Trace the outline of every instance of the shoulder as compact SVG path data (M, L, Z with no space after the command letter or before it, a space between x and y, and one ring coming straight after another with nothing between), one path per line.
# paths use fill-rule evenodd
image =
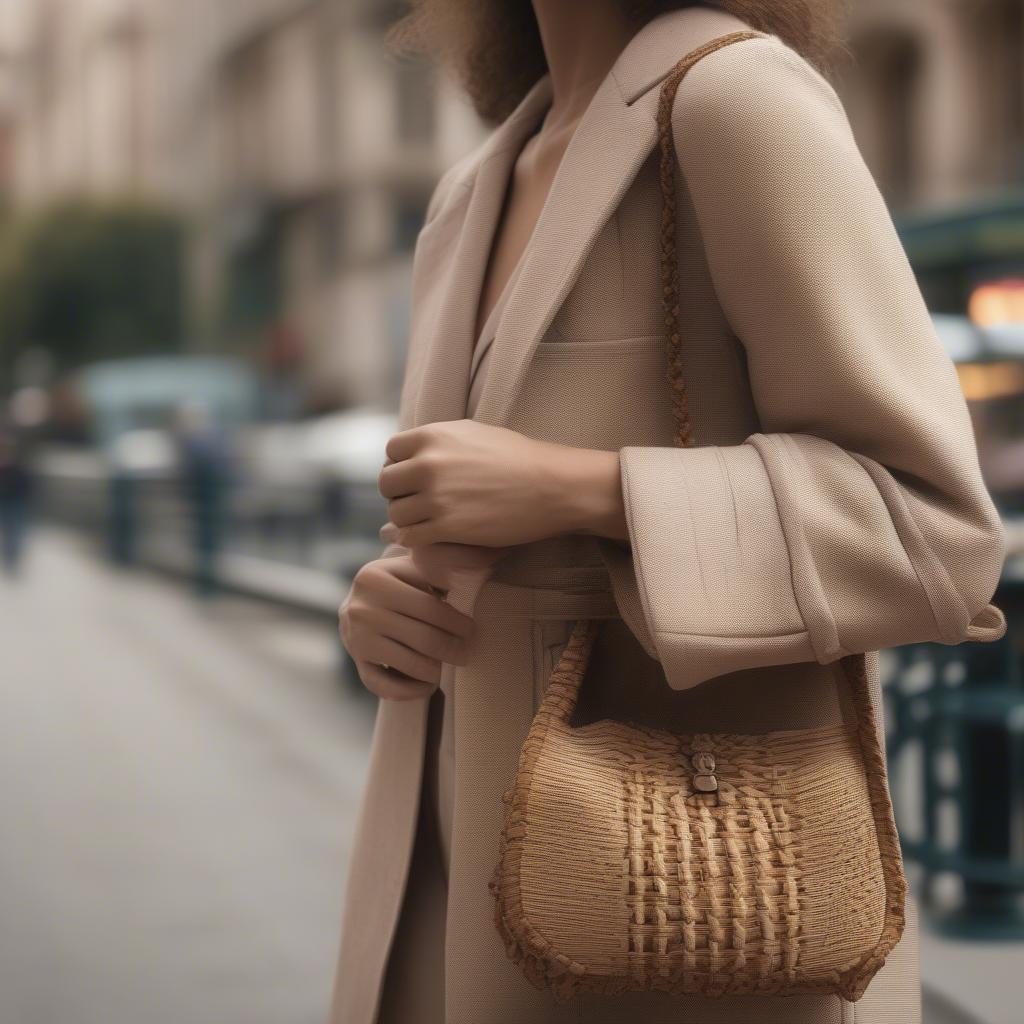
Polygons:
M835 89L803 55L775 35L767 35L726 45L698 59L678 87L672 113L672 128L677 157L688 178L707 182L735 180L758 188L767 198L792 188L793 181L805 181L813 172L833 179L843 167L859 170L863 160L844 107Z
M722 160L733 160L752 150L782 161L808 145L837 143L847 147L854 145L846 112L833 86L804 56L773 33L735 42L708 53L692 66L679 86L673 106L673 131L680 157L693 156L702 148L704 158L716 155Z
M463 190L459 182L463 176L462 171L467 158L463 158L447 168L441 175L436 184L428 202L425 215L424 226L434 220L448 204L453 197Z
M437 217L461 195L468 189L481 163L490 135L488 134L481 142L451 165L443 172L437 183L429 200L425 216L425 224L429 223Z

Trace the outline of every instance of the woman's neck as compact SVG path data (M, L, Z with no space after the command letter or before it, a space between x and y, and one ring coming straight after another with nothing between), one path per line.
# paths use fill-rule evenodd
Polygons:
M532 0L551 76L552 102L544 128L556 128L563 124L574 124L582 114L600 83L632 35L634 30L623 10L623 5L615 0Z

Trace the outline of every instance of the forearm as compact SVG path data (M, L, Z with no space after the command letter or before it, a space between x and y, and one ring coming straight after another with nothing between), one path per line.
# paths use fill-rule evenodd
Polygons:
M466 419L424 425L394 434L385 450L389 461L381 470L378 489L389 502L389 523L382 529L380 538L409 548L441 542L490 547L505 547L578 532L628 542L618 452L579 448L532 438L515 431Z

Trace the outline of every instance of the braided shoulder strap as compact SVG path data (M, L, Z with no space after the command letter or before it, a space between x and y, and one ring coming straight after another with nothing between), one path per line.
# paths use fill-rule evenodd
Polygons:
M675 426L673 447L693 447L685 382L682 364L679 322L680 287L676 237L675 159L672 132L672 108L677 89L687 71L702 57L731 43L750 38L765 37L765 33L752 30L738 30L717 37L692 49L676 63L661 85L657 115L660 156L660 187L662 198L660 249L662 292L666 328L667 370ZM568 723L577 705L581 686L596 638L601 628L601 621L581 619L576 622L549 681L537 715L541 720L551 717Z
M857 975L853 991L861 992L902 934L906 923L905 904L907 883L902 864L901 850L887 782L887 767L877 728L875 712L867 678L865 655L855 652L839 659L849 683L856 720L856 731L865 765L869 796L873 809L886 891L885 926L876 946L862 963L848 969L847 976ZM693 446L686 389L682 366L679 321L680 286L676 242L675 157L672 135L672 110L676 89L686 73L701 57L733 42L767 34L743 29L717 37L687 53L677 64L662 83L657 116L660 151L660 183L662 195L661 264L668 356L668 374L675 423L674 446L685 447ZM565 659L555 674L560 684L568 689L570 714L578 699L583 673L597 630L594 624L582 625L578 636L572 636Z
M676 236L675 159L672 132L672 110L677 88L688 70L702 57L731 43L750 38L766 37L765 33L752 30L738 30L715 38L691 50L676 64L661 86L657 116L660 157L660 183L662 198L661 239L661 275L667 332L668 378L675 422L674 445L680 447L692 446L688 402L682 365L679 323L679 307L680 289Z

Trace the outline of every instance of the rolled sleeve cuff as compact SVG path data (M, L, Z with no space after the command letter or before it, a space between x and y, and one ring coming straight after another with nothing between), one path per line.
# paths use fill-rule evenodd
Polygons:
M819 659L798 605L787 544L768 473L757 449L751 445L721 447L712 445L689 448L627 447L620 449L621 478L639 604L670 687L685 690L712 677L750 667Z

